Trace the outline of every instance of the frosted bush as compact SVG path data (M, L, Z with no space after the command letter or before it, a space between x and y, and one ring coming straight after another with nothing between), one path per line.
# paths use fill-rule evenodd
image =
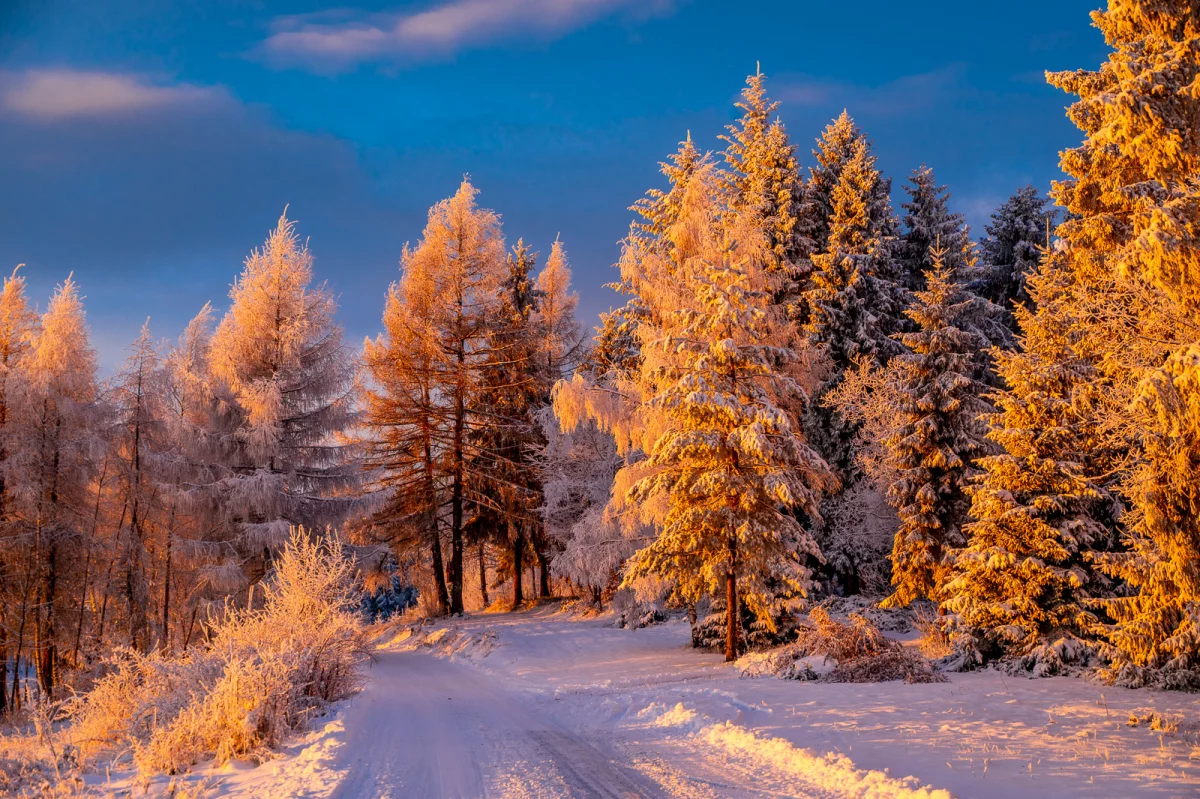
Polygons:
M336 537L321 540L297 529L277 560L271 577L266 581L260 608L228 610L213 623L206 648L175 658L121 651L110 662L111 671L73 705L71 735L86 757L118 747L131 747L136 765L144 773L175 773L210 755L220 764L234 757L256 757L302 724L325 704L349 696L358 686L359 667L367 656L365 628L362 623L353 562Z
M844 622L832 618L824 607L818 606L810 611L807 624L801 627L796 642L766 652L743 657L738 663L744 677L770 674L785 679L810 680L851 683L902 680L909 683L943 682L947 679L933 669L930 663L883 634L871 620L852 612Z

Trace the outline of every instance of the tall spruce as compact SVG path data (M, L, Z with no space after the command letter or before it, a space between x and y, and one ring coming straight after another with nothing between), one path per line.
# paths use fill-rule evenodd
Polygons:
M1105 606L1114 621L1108 632L1115 678L1136 684L1159 673L1170 683L1200 685L1200 515L1200 383L1200 241L1194 224L1200 210L1200 96L1194 90L1200 75L1200 6L1189 2L1112 0L1092 17L1113 51L1099 70L1050 73L1050 83L1078 97L1068 114L1086 135L1082 146L1063 152L1061 168L1071 177L1055 185L1054 198L1072 215L1058 229L1077 286L1086 340L1097 358L1106 405L1096 410L1106 430L1124 442L1130 454L1121 489L1131 508L1124 521L1126 552L1103 559L1104 568L1130 586L1130 595L1112 599Z
M1025 284L1041 262L1051 228L1057 215L1054 210L1045 210L1050 199L1041 195L1033 185L1021 188L995 211L985 229L987 234L980 243L981 265L972 287L976 293L1010 312L1006 318L1015 328L1016 317L1012 312L1014 306L1032 301Z
M1093 443L1099 435L1096 422L1089 417L1098 389L1095 360L1080 352L1081 327L1072 295L1071 277L1058 258L1052 258L1028 278L1027 288L1038 313L1021 306L1015 310L1021 331L1019 351L998 353L997 364L1005 388L991 395L998 411L988 417L990 437L1003 451L977 460L984 474L970 489L972 521L965 526L969 543L952 554L949 578L942 593L944 608L954 615L952 628L961 648L982 660L1005 656L1031 657L1040 648L1065 636L1091 636L1098 624L1089 600L1108 592L1105 579L1097 573L1091 555L1110 548L1115 504L1105 476L1117 462L1112 452L1101 458ZM1042 658L1034 667L1049 670L1056 666L1052 658Z
M963 530L969 505L966 489L976 470L974 460L985 452L983 427L978 418L988 407L980 397L984 387L970 376L972 360L987 342L960 326L960 318L970 310L971 299L955 281L955 275L941 250L934 252L933 269L925 275L926 288L914 294L915 305L906 312L919 329L900 337L908 352L896 358L901 377L896 410L898 426L885 444L897 479L888 488L888 498L901 519L892 552L892 593L884 602L889 606L905 606L919 598L936 598L943 582L947 550L964 544Z
M811 266L807 260L813 245L800 233L799 218L803 203L803 182L800 175L795 146L791 143L782 121L773 117L780 105L768 99L765 87L766 77L760 70L747 78L741 99L736 105L742 112L742 118L727 127L727 133L721 137L726 143L724 157L727 167L724 176L731 213L753 216L765 240L767 271L778 275L779 289L771 301L784 305L793 315L799 311L796 305L807 284Z

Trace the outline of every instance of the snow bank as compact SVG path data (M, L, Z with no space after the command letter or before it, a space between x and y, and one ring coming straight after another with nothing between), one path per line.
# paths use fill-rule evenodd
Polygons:
M494 630L460 629L453 626L422 625L404 627L389 640L380 644L379 648L388 651L421 651L452 661L463 660L477 662L487 658L500 644L500 636Z
M832 753L820 756L794 746L785 739L761 736L729 722L709 726L697 734L697 738L722 749L728 754L747 758L790 774L841 796L865 799L951 799L951 794L947 791L921 785L915 777L894 778L884 772L857 768L851 759L844 755Z
M796 747L784 739L759 734L731 722L705 723L696 711L678 703L672 707L655 702L636 715L650 726L676 728L689 734L692 740L706 744L733 758L750 761L756 769L771 769L799 780L814 788L836 796L857 799L951 799L950 792L923 785L914 777L895 778L882 771L859 769L848 756L835 753L820 755Z

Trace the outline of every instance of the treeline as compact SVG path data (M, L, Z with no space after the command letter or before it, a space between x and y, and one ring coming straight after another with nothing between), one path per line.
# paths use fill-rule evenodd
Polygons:
M99 381L79 287L68 277L39 317L32 309L19 271L6 280L0 298L0 667L0 707L12 712L28 701L57 697L67 683L117 646L168 653L189 648L205 637L211 605L252 602L251 586L266 574L294 524L319 529L342 522L360 501L361 471L348 430L355 417L356 359L334 321L335 301L326 289L311 286L311 257L288 221L282 218L262 249L252 253L231 292L231 308L219 319L207 304L174 343L162 344L144 327L124 366L108 381Z
M750 78L719 159L701 153L689 137L662 170L670 185L641 201L619 265L626 305L604 317L588 362L555 391L555 413L570 439L556 450L554 480L573 482L578 522L570 527L564 557L578 580L599 589L618 573L622 588L689 608L701 643L721 622L728 659L751 643L781 640L798 597L811 592L881 592L888 607L934 602L962 667L1009 657L1044 675L1098 655L1109 677L1126 684L1200 685L1200 303L1198 81L1195 4L1114 0L1094 18L1114 51L1100 70L1048 74L1050 83L1078 97L1067 114L1085 132L1084 144L1061 155L1067 178L1053 185L1054 209L1030 187L1020 190L996 212L977 243L926 166L913 172L898 216L866 136L845 113L825 130L805 171L759 75ZM613 477L607 497L593 485L605 471Z

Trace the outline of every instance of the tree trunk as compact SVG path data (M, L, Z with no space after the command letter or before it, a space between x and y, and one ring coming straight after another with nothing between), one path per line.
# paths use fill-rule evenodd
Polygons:
M461 389L456 397L453 443L453 471L451 505L452 514L451 541L452 548L449 573L450 579L450 614L459 614L463 613L463 524L464 438L465 416L464 400ZM463 356L460 351L460 369Z
M601 588L597 586L593 586L591 589L593 603L595 604L598 610L603 610L602 603L602 592Z
M485 610L489 604L489 599L487 587L487 575L485 555L485 543L481 538L478 543L478 561L480 590L482 602L482 606Z
M727 542L729 564L726 576L726 602L727 606L726 633L726 645L725 658L728 663L737 659L740 646L739 640L740 616L738 602L737 582L736 573L738 564L737 557L737 540L731 533Z
M430 504L427 533L431 550L432 569L434 574L438 606L441 615L446 615L449 611L450 601L446 579L440 535L438 528L436 494L431 440L427 428L423 437L424 457L423 470L424 488L427 500Z
M539 573L539 596L544 599L552 597L550 585L550 560L543 548L539 548L537 552L537 557Z
M512 540L512 573L513 591L512 606L515 611L524 602L523 583L523 573L524 569L523 556L526 543L524 533L519 531Z
M172 554L174 511L172 511L172 519L168 529L165 553L162 626L161 645L160 649L165 654L169 652L170 613Z
M695 603L688 603L686 608L690 631L691 641L692 648L698 648L700 644L699 637L699 632L697 628L698 619L696 607Z

